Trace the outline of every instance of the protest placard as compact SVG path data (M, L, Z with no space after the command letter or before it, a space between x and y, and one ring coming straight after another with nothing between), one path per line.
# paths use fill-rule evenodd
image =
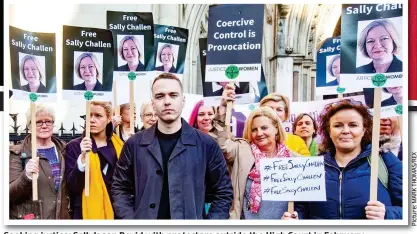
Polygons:
M67 26L63 25L63 99L70 100L84 100L86 91L90 91L96 101L112 101L113 66L114 54L112 33L108 30L102 29Z
M135 106L135 99L139 96L149 96L148 92L149 82L155 77L154 68L154 62L155 58L154 49L154 32L153 15L149 12L127 12L107 11L106 20L107 18L107 27L113 34L115 56L118 58L114 60L114 69L113 78L116 82L118 90L130 90L128 95L124 92L118 92L113 96L114 102L121 104L130 103L130 106ZM133 113L131 116L131 130L133 130Z
M31 155L34 160L38 157L37 148L37 141L36 108L36 102L56 101L56 56L55 33L37 33L23 30L10 26L9 27L11 68L13 99L30 101L30 114L31 148ZM31 181L32 185L32 200L38 201L38 174L33 172Z
M118 56L114 61L114 71L116 72L116 76L122 76L126 79L129 72L137 72L152 71L154 64L154 29L152 13L126 12L107 11L106 20L107 18L107 28L113 33L114 49L114 54Z
M155 24L154 41L155 66L154 70L161 72L166 72L178 74L184 74L184 68L186 55L188 40L188 29L184 28L162 25Z
M345 88L354 87L366 88L387 87L395 87L402 86L403 71L402 58L402 19L402 4L344 4L342 9L341 64L340 85Z
M220 104L222 94L225 86L228 82L206 82L205 79L206 59L207 51L207 38L199 38L200 57L201 75L202 81L204 101L206 105L216 106ZM235 91L236 95L235 100L235 104L243 104L254 103L259 102L262 98L268 94L268 91L263 70L261 65L261 78L259 82L254 81L250 82L234 82L235 86Z
M43 33L26 31L9 25L10 51L11 77L12 81L13 99L20 100L29 100L29 95L34 92L38 97L37 102L41 102L56 101L56 95L57 91L56 84L56 54L55 33Z
M211 6L209 10L207 45L206 81L226 82L233 81L237 82L246 81L259 81L261 77L261 67L262 45L263 32L264 10L264 5L252 4L236 5L230 4Z
M347 89L339 85L340 83L340 64L341 66L340 52L341 48L340 43L340 37L333 37L331 38L327 38L317 52L316 86L315 91L317 95L325 95L349 93L357 92L363 90L360 88L349 88Z
M71 101L78 100L86 100L86 120L85 137L90 138L90 109L91 101L112 101L113 69L114 53L113 40L111 31L103 29L66 26L64 24L63 29L63 98ZM89 197L90 170L89 165L89 155L85 160L85 195Z
M402 4L342 4L342 42L341 61L343 61L341 68L341 86L345 87L374 88L373 106L374 110L373 114L371 166L370 200L377 200L377 177L379 152L380 122L381 116L382 92L381 88L386 87L396 87L397 91L401 87L403 82L402 45ZM397 110L402 113L402 105L399 105Z
M324 160L322 156L315 157L283 158L269 158L261 159L260 163L262 200L279 201L326 201L325 173L324 170Z

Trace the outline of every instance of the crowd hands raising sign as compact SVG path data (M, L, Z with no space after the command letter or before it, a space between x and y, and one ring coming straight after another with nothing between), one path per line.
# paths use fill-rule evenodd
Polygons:
M221 83L221 97L215 107L201 100L191 107L185 100L182 83L177 74L183 72L183 63L176 60L185 49L187 44L178 44L179 48L171 45L168 36L188 38L188 31L173 27L158 25L159 33L149 33L148 27L136 28L136 37L116 36L98 29L89 32L86 36L105 35L111 46L107 48L97 48L96 52L81 51L68 44L64 53L71 57L76 69L64 69L70 78L63 85L73 92L75 85L72 72L88 83L92 79L96 84L114 71L101 68L103 64L113 64L116 69L120 61L134 58L135 67L126 66L131 84L139 67L144 71L154 71L159 58L161 72L145 87L150 89L150 97L138 110L143 127L137 130L132 123L136 118L136 106L131 99L130 103L117 106L120 111L116 116L111 102L96 101L93 93L84 92L86 103L86 134L67 142L54 135L55 110L40 104L28 112L28 122L32 130L20 145L10 147L9 187L10 219L236 219L402 219L402 153L400 116L376 120L380 123L379 163L386 166L378 169L377 199L370 199L371 162L373 117L363 97L345 98L307 103L292 102L284 94L272 93L262 97L259 103L233 107L239 86L231 80L245 74L247 65L254 67L248 74L255 74L254 78L241 80L248 82L259 82L261 77L261 50L250 51L254 56L225 56L220 67L212 62L222 53L210 53L210 44L217 45L214 41L222 39L220 35L208 35L207 67L206 71L211 78L206 81ZM217 28L250 27L264 21L244 16L249 12L264 11L264 7L244 5L237 10L243 14L241 20L231 21L223 14L217 14L234 6L222 6L209 21ZM76 38L84 36L84 28L66 27L64 36ZM262 32L253 32L248 28L241 35L253 36L255 42L262 37ZM36 200L30 193L34 179L39 181ZM113 41L120 41L120 59L113 57L116 48ZM125 14L115 13L113 21L126 21ZM141 48L140 42L158 45L152 50ZM111 91L111 78L100 87L106 91ZM123 50L127 40L132 50L141 49L142 53ZM123 27L112 22L110 29L124 31ZM213 72L221 72L223 77L213 79ZM189 115L183 116L183 107L191 110ZM235 63L233 59L250 57L250 61L240 60ZM154 51L159 51L157 58L149 58ZM132 12L128 20L137 19ZM79 61L73 61L75 55L80 57ZM153 40L144 39L149 34ZM83 67L83 61L91 64ZM231 51L239 55L239 50Z

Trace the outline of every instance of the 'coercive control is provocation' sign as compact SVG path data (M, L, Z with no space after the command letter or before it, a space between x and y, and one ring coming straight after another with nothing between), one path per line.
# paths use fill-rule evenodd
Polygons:
M260 4L252 4L238 5L231 4L223 5L211 6L209 10L207 55L206 74L206 81L210 82L215 81L219 82L238 81L259 81L261 77L261 67L262 45L263 32L264 10L264 5Z

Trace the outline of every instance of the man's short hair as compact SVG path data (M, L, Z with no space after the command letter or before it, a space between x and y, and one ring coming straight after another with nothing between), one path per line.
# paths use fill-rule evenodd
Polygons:
M170 80L176 80L179 84L181 88L181 91L183 91L183 88L181 80L175 75L170 73L163 73L161 74L155 78L152 84L151 90L152 89L153 89L154 84L159 80L165 79Z

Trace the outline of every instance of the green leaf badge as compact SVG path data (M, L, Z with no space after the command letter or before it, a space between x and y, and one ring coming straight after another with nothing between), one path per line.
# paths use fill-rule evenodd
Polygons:
M136 79L136 73L134 72L129 72L128 75L128 79L132 81Z
M387 79L385 75L383 74L377 74L372 77L372 82L374 86L379 87L383 86L386 83Z
M400 104L396 106L395 109L396 113L400 115L402 115L403 111L403 106L404 105Z
M346 89L347 88L343 88L339 86L337 88L337 92L340 93L344 93Z
M233 79L237 78L239 75L239 71L238 67L234 65L229 65L231 66L228 66L225 72L225 74L227 78L232 80Z
M35 102L37 101L38 97L39 96L35 93L30 93L29 96L30 101Z
M91 91L86 91L84 94L84 98L89 101L92 100L94 95L93 94Z
M249 110L253 111L255 109L255 105L253 104L251 104L248 106Z

